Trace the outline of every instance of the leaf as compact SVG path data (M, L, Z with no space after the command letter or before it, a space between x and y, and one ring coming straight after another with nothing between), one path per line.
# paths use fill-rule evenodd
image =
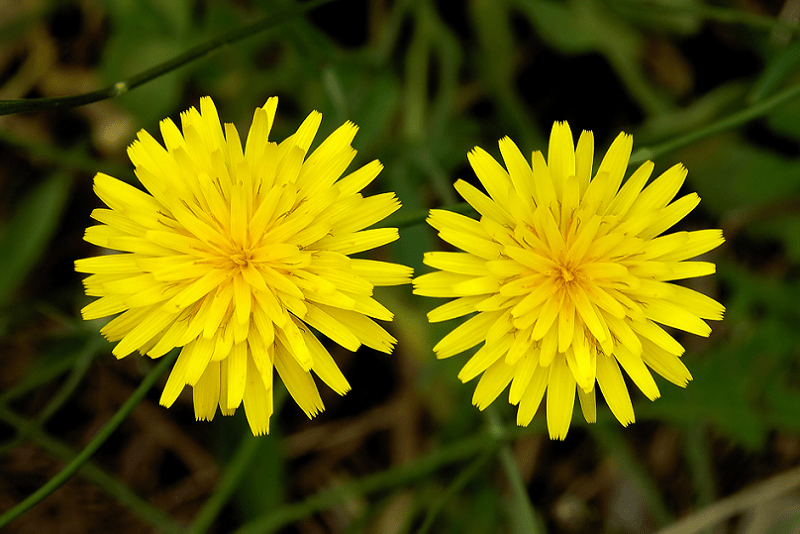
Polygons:
M747 233L755 236L762 241L769 239L775 239L781 242L785 253L789 260L796 262L800 262L800 215L792 214L784 215L772 216L767 220L748 225L746 229Z
M735 441L753 450L763 446L769 430L775 427L796 431L800 426L800 384L788 370L795 365L797 347L800 343L800 332L796 327L800 312L797 303L800 298L800 285L760 275L726 263L720 263L718 274L731 293L726 315L727 337L726 342L699 356L690 352L683 359L695 378L684 390L668 385L661 386L662 398L649 405L640 405L642 412L665 420L687 424L706 420Z
M0 264L4 266L0 270L0 307L10 304L19 286L29 274L44 252L46 247L57 229L66 200L69 187L68 178L62 174L55 174L27 194L8 223L0 239Z
M775 56L770 59L755 84L750 94L751 101L758 102L774 93L785 79L795 74L800 66L800 42L794 42L778 52ZM772 113L770 123L780 128L786 127L798 137L797 133L800 132L797 122L787 121L782 112ZM793 108L800 108L794 103Z
M738 347L728 347L713 353L706 354L702 362L690 357L686 363L695 378L685 389L677 388L658 379L663 398L657 400L650 406L645 405L641 406L648 415L676 423L687 424L698 421L707 421L736 441L752 449L758 449L765 441L767 428L761 414L753 406L754 399L749 395L748 375L751 371L752 362L743 361L743 357L752 355L756 346L755 342Z
M746 209L783 199L792 194L798 192L798 176L800 176L800 161L786 158L774 152L750 145L732 135L718 136L693 146L681 152L679 160L683 162L689 170L689 180L703 200L702 207L716 214L725 214L733 210Z
M782 105L779 109L768 116L768 125L777 133L789 137L800 142L800 101L794 100Z
M260 438L255 461L251 462L247 472L238 484L236 503L243 517L247 519L256 517L265 510L278 508L285 497L286 477L284 472L283 443L278 429L273 429L272 435Z
M567 4L546 0L518 1L516 6L528 19L534 27L540 38L555 49L565 53L575 54L589 52L595 49L595 38L577 23Z

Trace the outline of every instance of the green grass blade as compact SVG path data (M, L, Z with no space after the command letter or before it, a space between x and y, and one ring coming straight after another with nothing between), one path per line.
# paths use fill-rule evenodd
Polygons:
M60 173L52 176L27 194L6 227L0 241L0 261L4 265L0 272L0 307L10 304L17 289L44 252L47 245L56 231L65 205L70 184L68 178Z
M231 44L266 30L317 7L329 3L335 0L314 0L276 12L254 23L225 34L194 47L172 59L99 90L72 96L5 100L0 100L0 115L55 110L69 109L120 96L130 90L203 57L224 45Z
M5 527L52 493L71 478L90 458L128 416L143 398L148 391L172 364L176 358L178 351L174 351L171 355L163 357L143 380L139 386L86 447L61 471L31 495L0 516L0 528Z

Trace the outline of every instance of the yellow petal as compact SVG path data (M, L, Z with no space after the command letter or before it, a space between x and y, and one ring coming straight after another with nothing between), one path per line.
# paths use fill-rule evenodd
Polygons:
M637 199L654 168L654 164L650 161L646 161L632 174L618 192L609 208L608 213L612 215L625 216L629 211L631 207Z
M227 403L226 408L231 411L236 409L241 404L247 384L247 369L248 351L246 343L233 344L234 345L227 359L228 366L227 377Z
M522 426L527 426L532 420L540 405L548 384L549 374L549 370L540 366L536 366L532 376L520 400L517 416L517 425Z
M548 165L555 188L557 197L562 198L568 177L575 175L575 154L572 134L568 124L565 120L564 122L554 122L549 140L548 159Z
M193 401L196 420L212 421L214 417L220 398L220 366L219 362L211 362L206 367L204 372L200 378L193 387Z
M560 355L553 360L549 370L547 393L547 421L550 438L561 440L565 439L570 426L574 404L576 383L564 357Z
M341 196L346 196L354 194L360 191L375 179L384 167L378 160L373 160L362 167L342 178L337 183Z
M175 314L168 313L158 310L151 310L151 312L129 332L123 337L119 344L115 346L112 352L117 358L121 358L140 348L146 343L152 339L171 324L176 318Z
M455 182L454 187L459 193L476 211L482 215L507 225L513 225L514 221L508 212L490 198L482 193L476 188L470 184L460 179Z
M532 169L534 177L534 188L535 202L537 206L537 210L543 208L548 210L555 206L557 201L556 193L550 171L541 152L536 150L532 155Z
M675 196L684 182L688 172L682 164L678 163L673 166L662 174L643 190L637 197L627 214L628 217L639 215L643 213L657 211L666 206Z
M643 230L638 235L644 239L650 239L661 234L672 227L692 211L700 203L700 197L695 193L691 193L681 198L660 210L657 217Z
M458 375L458 379L465 383L473 379L482 373L503 356L502 352L497 350L491 351L484 345L478 349L462 368Z
M399 235L396 228L377 228L336 236L325 237L317 242L316 247L318 248L349 255L379 247L392 242L398 239Z
M533 172L530 166L515 143L508 137L504 137L499 142L499 147L515 191L522 202L523 207L529 211L535 210L534 195L534 179Z
M267 390L255 364L252 357L247 357L247 378L243 396L243 402L246 416L250 429L254 436L264 435L269 433L269 424L270 418L273 412L273 399L271 390Z
M598 213L604 214L619 190L626 169L628 165L633 145L633 139L631 135L621 132L613 142L600 164L595 181L602 173L607 173L608 177L608 181L604 188L600 203L598 207Z
M302 369L292 356L287 355L284 351L280 350L275 353L275 367L292 397L309 418L312 418L320 412L324 410L324 406L320 397L316 386L309 372Z
M307 345L312 354L313 362L313 370L321 380L339 395L343 395L352 389L349 383L327 350L317 338L314 334L307 330L303 330L303 335Z
M514 405L519 404L531 381L538 366L538 354L537 353L526 354L513 363L509 363L506 358L506 365L513 366L518 361L509 394L509 402Z
M186 371L189 367L190 351L183 347L168 378L159 401L159 404L168 408L174 403L186 384L185 377Z
M652 299L645 302L645 313L648 318L665 325L668 326L706 337L710 335L711 331L710 326L696 315L680 305L669 302L659 299Z
M191 352L185 379L187 384L194 386L203 375L211 359L216 343L213 339L198 338L185 347Z
M725 242L721 230L699 230L687 233L688 240L681 247L657 257L660 261L679 261L696 257L713 249Z
M692 376L679 357L669 352L662 347L644 337L642 340L643 349L642 358L645 364L662 376L671 382L681 387L685 387L692 380Z
M545 303L537 319L531 336L533 340L540 340L544 338L546 334L550 331L558 315L562 300L558 295L551 295Z
M484 150L479 147L475 147L472 151L467 154L468 160L479 180L494 201L503 204L505 203L510 185L510 179L507 173L497 161Z
M413 273L412 269L406 266L392 263L373 260L361 259L352 259L351 266L354 274L360 276L370 283L376 286L388 286L404 284L409 282Z
M347 328L317 305L309 305L307 314L304 319L307 323L343 347L351 351L357 350L360 345L358 338Z
M601 391L612 412L622 425L626 426L635 420L633 409L627 387L615 359L609 356L599 356L597 359L597 381Z
M508 365L501 359L490 366L483 374L475 390L472 398L472 402L479 410L483 410L491 404L508 385L511 381L514 375L517 365Z
M678 280L705 276L716 273L716 267L714 263L699 261L685 261L681 262L671 262L665 263L670 273L657 279L664 281Z
M449 357L464 351L474 346L485 339L489 328L504 313L501 311L493 312L482 312L469 319L449 333L440 341L435 345L433 349L436 354L437 358L441 359Z
M575 165L576 169L575 174L578 179L580 188L581 199L586 191L590 181L593 163L594 151L594 140L592 131L582 131L575 149Z
M650 372L645 365L641 355L636 355L623 345L617 345L614 355L619 363L637 386L650 400L654 400L660 397L660 392Z
M460 297L446 303L430 311L427 315L428 319L431 323L444 321L463 316L476 311L475 305L485 298L481 295L476 296Z
M636 321L632 321L628 323L633 330L639 335L643 345L647 339L667 352L676 356L683 354L686 350L676 340L652 321L648 320L643 322Z
M585 419L589 423L596 423L596 407L595 388L592 388L589 392L585 392L582 388L578 388L577 391L581 409Z

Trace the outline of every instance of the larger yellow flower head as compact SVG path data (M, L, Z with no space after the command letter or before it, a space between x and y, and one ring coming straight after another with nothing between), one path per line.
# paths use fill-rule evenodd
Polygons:
M704 319L721 320L725 307L699 292L668 282L715 273L714 263L687 261L724 243L720 229L662 234L693 210L701 199L692 192L670 204L684 182L688 171L678 163L645 187L655 165L646 161L622 184L632 149L632 136L622 133L615 139L592 179L594 145L592 132L583 131L576 146L567 122L553 125L547 163L540 151L534 152L531 166L508 137L498 142L506 168L477 146L467 157L488 196L460 179L454 187L481 216L480 221L443 210L431 210L429 221L442 239L465 252L429 252L424 263L441 271L416 277L414 292L420 295L455 298L429 313L431 323L474 314L433 347L438 358L447 358L483 343L458 376L464 383L483 373L474 393L473 403L483 410L511 383L509 401L518 407L517 424L528 426L547 391L547 422L551 438L564 439L572 417L576 387L585 418L591 423L596 419L595 387L597 383L613 414L624 426L634 421L634 411L619 365L651 401L661 395L647 367L683 388L692 377L679 358L685 349L657 323L707 337L712 331Z
M94 190L110 209L95 209L91 216L102 224L86 229L87 242L121 252L76 261L76 271L93 274L84 280L87 295L101 297L81 310L85 320L119 314L100 331L111 341L120 341L112 351L119 359L137 350L155 359L176 347L183 347L160 398L164 406L172 405L186 384L192 385L196 418L212 420L218 404L223 414L231 415L242 402L253 434L267 434L272 411L273 366L293 398L310 418L324 408L310 371L341 395L351 388L331 356L307 324L353 352L362 344L389 354L396 340L369 318L392 320L392 313L371 297L374 286L408 283L412 270L397 264L347 257L397 240L397 228L363 230L397 210L401 204L391 192L364 198L359 192L378 175L383 166L376 160L340 179L357 152L350 145L358 127L347 121L305 158L322 118L313 111L294 134L279 144L268 141L278 102L274 96L256 110L244 150L234 125L221 125L212 99L204 96L198 112L194 107L181 114L182 133L169 118L159 124L166 149L144 130L128 150L138 178L150 194L101 173L95 177Z

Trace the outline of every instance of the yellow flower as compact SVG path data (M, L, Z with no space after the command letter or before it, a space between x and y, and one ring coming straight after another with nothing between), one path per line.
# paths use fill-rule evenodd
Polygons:
M687 215L701 200L693 192L670 204L688 175L684 166L676 164L644 188L655 166L649 161L640 166L620 189L632 149L632 136L620 133L591 179L594 147L592 132L583 131L575 148L567 122L553 125L547 163L539 150L533 153L531 167L509 137L498 142L506 170L478 146L467 157L489 197L461 179L454 185L459 193L481 216L480 221L443 210L431 210L428 221L445 241L465 252L429 252L423 262L439 270L414 279L415 294L454 299L427 314L432 323L474 314L433 347L438 358L447 358L484 342L458 374L463 383L483 374L474 392L473 403L482 411L510 384L509 402L518 406L517 424L528 426L547 391L547 422L551 439L565 439L571 421L576 387L584 416L590 423L596 420L595 381L616 418L625 426L634 421L634 413L620 365L647 397L654 401L660 394L648 367L683 388L692 377L679 358L685 349L657 323L707 337L712 331L704 319L721 320L725 308L709 297L669 281L714 274L714 263L688 260L719 246L724 240L720 230L685 231L659 236Z
M293 398L310 418L324 408L310 370L338 394L345 394L351 387L310 326L353 352L362 344L390 354L396 340L370 318L392 320L392 313L372 298L373 287L408 283L412 269L392 263L347 257L397 240L397 228L364 229L399 209L400 203L391 192L365 198L359 193L383 168L377 160L339 179L357 153L350 145L358 127L347 121L305 158L322 119L320 112L312 112L294 134L279 144L267 141L278 105L275 96L256 109L244 151L235 126L226 123L222 128L212 99L203 97L198 111L193 107L181 114L182 133L169 118L159 124L166 149L143 129L128 150L138 178L150 194L99 172L94 180L94 191L110 209L95 209L91 216L102 224L87 228L85 241L122 252L75 261L77 272L92 273L84 281L87 295L100 297L81 310L86 320L119 314L100 331L109 341L119 341L112 353L119 359L137 350L155 359L176 347L183 347L163 391L160 403L169 408L187 383L192 386L196 419L212 420L218 404L223 415L231 415L242 402L253 434L267 434L272 414L273 365Z

